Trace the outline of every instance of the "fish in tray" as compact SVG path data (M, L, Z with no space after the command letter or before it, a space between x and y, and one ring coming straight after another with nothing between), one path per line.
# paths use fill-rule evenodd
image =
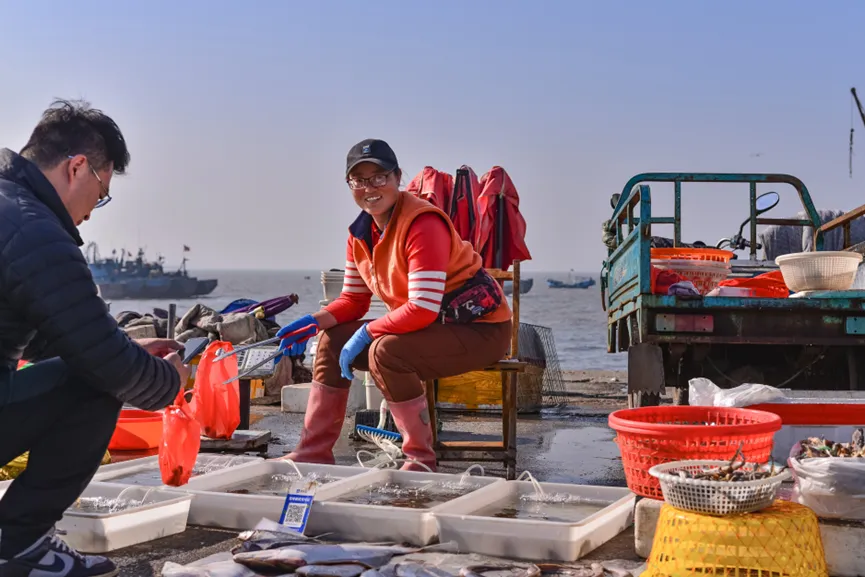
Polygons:
M233 556L234 561L253 570L273 574L292 572L303 566L312 565L336 565L355 564L370 569L379 568L387 564L395 556L417 552L421 549L394 545L340 544L300 544L281 548L237 553Z

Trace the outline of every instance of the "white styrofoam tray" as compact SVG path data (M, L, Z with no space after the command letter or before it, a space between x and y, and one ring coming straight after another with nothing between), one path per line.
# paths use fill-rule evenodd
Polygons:
M442 507L434 513L441 542L455 541L461 551L501 557L540 561L547 560L573 562L615 537L632 524L636 497L629 489L621 488L551 483L539 483L546 493L565 493L594 501L609 503L607 507L576 523L557 522L523 519L510 519L473 515L477 512L500 503L504 506L516 495L535 493L534 485L527 481L508 481L486 487L474 493L468 502L457 507Z
M316 532L327 533L355 541L385 541L404 542L419 546L431 544L439 534L433 514L436 510L446 507L450 510L459 510L471 503L479 489L432 508L422 509L338 502L337 499L375 484L385 483L440 482L459 482L462 475L397 470L393 469L373 469L371 474L349 479L339 487L339 493L325 501L317 503L310 516L310 523L315 522ZM471 476L466 482L482 487L505 482L502 478Z
M238 467L234 467L191 479L187 485L171 489L186 492L194 496L190 510L189 524L240 530L252 529L263 517L277 522L282 514L285 497L265 495L227 493L223 490L263 476L278 474L297 474L291 463L281 460L267 460ZM311 473L328 474L341 479L317 488L306 532L311 535L319 532L315 524L319 502L339 492L342 485L357 476L369 474L373 470L355 466L343 466L301 463L295 463L303 475Z
M159 471L158 455L157 455L100 466L93 478L93 481L127 485L133 484L117 478L153 470ZM229 469L247 465L251 463L263 462L263 458L254 456L242 455L228 455L201 453L196 460L196 467L222 462L230 465ZM194 477L214 474L224 469L220 469ZM161 483L155 486L166 486Z
M103 553L185 532L192 496L156 488L91 483L82 493L81 497L118 497L122 491L124 498L139 500L147 495L147 503L142 506L114 513L100 514L66 511L56 528L67 533L61 537L68 545L84 553Z

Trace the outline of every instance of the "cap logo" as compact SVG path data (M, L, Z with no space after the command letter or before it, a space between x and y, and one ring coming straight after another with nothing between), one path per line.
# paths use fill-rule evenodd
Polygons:
M371 150L371 146L369 144L362 146L362 154L370 154Z

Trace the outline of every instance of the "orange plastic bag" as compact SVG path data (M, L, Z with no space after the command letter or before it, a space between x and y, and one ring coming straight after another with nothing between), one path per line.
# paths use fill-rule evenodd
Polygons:
M195 466L200 447L200 440L201 428L184 396L182 388L173 405L166 407L163 414L163 435L159 448L158 459L162 480L165 485L176 486L185 485L189 480Z
M200 423L204 436L215 439L230 439L240 422L240 403L239 382L235 381L227 385L223 383L238 375L237 355L232 356L220 361L213 360L220 351L229 352L233 350L231 343L222 341L214 341L208 345L198 365L193 392L192 407L196 420Z

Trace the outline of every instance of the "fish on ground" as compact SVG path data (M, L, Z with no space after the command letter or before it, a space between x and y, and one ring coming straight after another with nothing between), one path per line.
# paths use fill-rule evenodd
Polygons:
M274 521L264 518L251 530L245 531L237 535L242 544L232 549L232 553L273 549L292 545L320 543L319 537L312 537L292 530Z
M260 577L260 574L242 565L236 563L232 560L221 561L199 566L186 566L171 562L166 562L163 567L161 573L162 577Z
M378 568L368 569L363 572L360 577L396 577L393 565L388 565Z
M294 573L303 577L358 577L367 570L363 565L355 564L338 564L334 565L308 565L298 568Z
M463 567L460 571L460 577L483 577L483 574L492 572L497 573L501 573L505 572L514 577L540 577L541 573L541 569L536 565L530 564L523 566L512 564L503 565L493 564L484 564L482 565L474 565Z
M396 577L455 577L454 575L434 565L428 563L412 561L407 561L394 564L393 567Z
M313 544L309 545L297 545L276 549L237 553L233 556L234 561L256 571L275 571L292 572L305 565L325 565L358 564L370 569L383 567L395 556L418 552L419 549L400 546L381 546L362 544Z
M290 532L282 532L266 530L254 530L241 533L238 537L241 542L241 544L232 549L232 553L260 551L296 545L317 543L315 539L298 533Z

